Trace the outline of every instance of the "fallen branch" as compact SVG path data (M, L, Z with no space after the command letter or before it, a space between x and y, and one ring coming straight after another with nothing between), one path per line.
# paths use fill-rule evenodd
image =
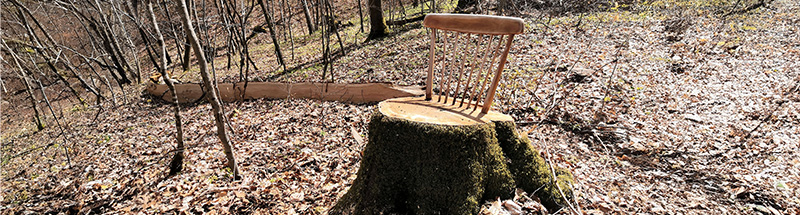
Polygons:
M395 20L387 21L386 24L389 25L404 25L410 23L424 20L426 14L422 14L422 15L416 17L400 20Z
M582 210L578 204L574 205L572 201L570 201L569 197L565 195L562 189L558 184L556 180L557 178L556 172L551 161L550 156L543 156L552 175L551 182L557 189L557 190L566 203L568 207L567 207L572 213L577 214L583 214ZM541 133L537 133L537 139L542 140ZM547 148L542 148L543 153L549 155L545 149ZM570 186L569 189L572 190L572 186ZM573 200L575 199L573 195Z
M768 116L763 118L759 124L749 132L748 133L743 139L744 140L749 139L753 133L761 127L767 120L771 119L773 115L783 104L787 102L786 100L782 100L777 102L778 105L771 111L770 112Z
M783 104L789 102L786 100L781 100L776 102L778 105L774 108L772 110L767 117L763 118L759 124L749 132L748 133L743 139L744 140L749 139L754 132L758 129L768 120L769 120L778 109L783 106ZM793 87L789 88L789 90L784 93L784 95L788 95L800 89L800 83L796 83ZM800 79L800 77L797 78Z
M725 17L726 17L733 14L743 14L761 7L766 6L769 2L770 4L772 0L770 0L767 2L763 1L765 0L760 0L758 3L754 4L742 9L738 10L732 10L722 16Z
M223 187L209 188L207 192L215 193L218 192L224 192L238 190L254 190L258 187L250 185L252 186L247 186L229 187Z

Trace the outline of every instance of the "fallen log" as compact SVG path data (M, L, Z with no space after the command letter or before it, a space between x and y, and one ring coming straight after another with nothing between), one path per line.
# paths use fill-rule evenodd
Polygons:
M221 99L227 102L264 98L271 99L304 98L328 101L339 101L357 103L363 103L376 102L392 98L416 96L420 96L424 93L421 86L395 86L391 84L385 83L341 84L343 83L283 83L261 82L241 82L237 83L218 83ZM194 83L176 84L174 89L177 91L179 103L190 103L198 101L204 97L205 93L200 84ZM146 90L149 94L166 101L172 102L173 98L166 85L149 83Z

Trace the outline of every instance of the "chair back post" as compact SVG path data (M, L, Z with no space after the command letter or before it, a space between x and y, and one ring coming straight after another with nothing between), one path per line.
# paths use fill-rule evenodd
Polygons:
M486 114L491 108L498 84L501 77L502 72L506 63L507 59L510 49L514 36L514 34L510 34L506 42L504 50L500 58L500 61L497 69L494 73L494 78L493 76L492 82L482 108L481 113Z
M427 77L426 84L426 91L425 96L426 96L425 100L428 101L432 99L432 91L433 77L435 58L435 47L436 33L436 29L431 28L431 43L429 57L429 64Z

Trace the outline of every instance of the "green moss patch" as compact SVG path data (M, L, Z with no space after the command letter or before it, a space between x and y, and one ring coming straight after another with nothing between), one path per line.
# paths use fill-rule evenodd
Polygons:
M560 207L566 205L564 195L568 198L572 198L571 188L572 176L568 170L554 166L555 174L557 180L553 180L554 174L550 171L550 167L540 155L539 151L533 148L529 139L525 136L517 135L514 122L496 122L497 138L502 149L505 155L510 161L509 167L515 178L518 187L528 192L532 192L539 197L543 205L551 211Z
M564 199L555 193L552 185L552 175L544 161L531 146L527 138L517 136L513 122L492 123L464 126L438 125L414 122L386 116L376 111L369 124L369 141L365 148L361 166L354 182L350 189L331 210L330 214L470 214L476 214L481 203L490 199L502 198L506 199L511 198L515 187L520 187L529 192L535 191L549 209L557 209ZM562 185L567 185L572 176L565 172ZM570 191L562 187L565 193Z

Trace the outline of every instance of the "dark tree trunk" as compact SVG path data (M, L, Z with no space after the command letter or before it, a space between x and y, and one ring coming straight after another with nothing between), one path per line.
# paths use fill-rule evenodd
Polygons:
M141 76L141 63L139 57L137 53L136 46L133 42L131 38L132 35L127 30L125 23L122 19L122 11L120 8L123 6L118 2L114 2L110 2L111 6L111 13L115 16L112 18L116 18L116 24L118 24L120 29L122 33L123 38L127 45L127 50L131 55L135 68L132 67L131 62L126 61L127 65L132 76L136 79L137 83L142 83ZM130 15L126 17L128 17L135 21L135 15ZM118 50L121 52L124 50L120 49Z
M316 31L316 29L313 23L313 22L308 5L307 0L300 0L301 4L302 2L304 16L305 16L306 20L307 28L308 26L309 35L314 33L312 32Z
M477 0L458 0L456 8L456 11L462 11L466 9L471 6L475 5L477 2Z
M132 69L127 60L120 47L117 37L114 33L112 26L108 20L105 13L102 9L99 0L95 0L95 9L99 11L100 13L99 17L101 22L96 22L99 28L103 33L106 40L108 53L112 56L112 60L114 60L118 68L118 72L124 83L129 84L133 82L129 79L126 71L131 71Z
M383 15L382 10L381 0L368 0L368 8L370 20L370 28L371 26L370 32L368 35L367 40L377 39L378 38L385 37L388 33L388 29Z
M41 117L41 113L38 106L38 101L34 95L32 87L30 86L30 82L28 77L24 74L23 70L20 69L19 73L22 74L24 80L23 81L26 88L26 93L27 91L32 106L34 110L34 118L33 120L36 126L38 131L42 131L45 127L44 123L42 121Z
M125 71L122 61L116 53L117 53L112 45L111 39L111 35L108 35L104 28L100 28L94 23L89 25L94 28L96 32L100 35L103 42L103 46L110 57L115 66L114 68L117 72L117 76L116 76L119 80L120 84L128 84L132 83L128 78Z
M189 44L188 39L187 38L184 43L183 50L184 50L181 60L182 58L182 67L183 71L188 71L190 66L191 58L191 48Z
M356 0L358 5L359 20L360 26L360 32L364 32L363 12L361 0Z

